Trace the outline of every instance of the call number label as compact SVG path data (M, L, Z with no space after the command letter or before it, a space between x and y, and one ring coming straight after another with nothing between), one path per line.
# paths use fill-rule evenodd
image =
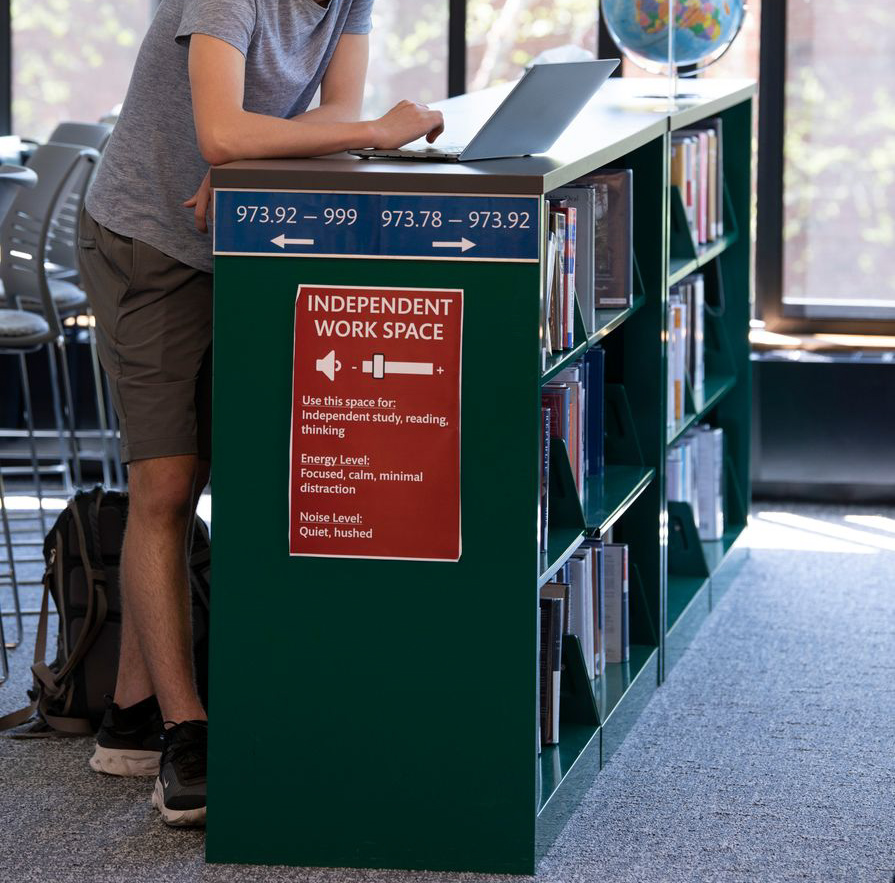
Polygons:
M536 196L478 196L443 194L393 194L226 190L215 190L214 250L216 255L253 254L303 257L320 256L422 258L444 260L537 261L541 198Z

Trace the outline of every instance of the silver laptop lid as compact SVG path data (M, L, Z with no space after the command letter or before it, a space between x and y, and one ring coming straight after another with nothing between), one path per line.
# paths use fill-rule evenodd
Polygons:
M518 156L543 153L549 150L572 121L620 63L616 59L539 64L530 67L459 156L461 161Z

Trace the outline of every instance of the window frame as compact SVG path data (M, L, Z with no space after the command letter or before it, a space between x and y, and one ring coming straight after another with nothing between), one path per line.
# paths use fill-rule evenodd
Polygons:
M12 127L12 42L11 19L11 0L0 0L0 55L7 59L7 63L0 66L0 134L10 134Z
M843 305L837 308L784 303L783 270L785 255L783 236L784 214L784 158L787 0L762 3L761 12L757 189L756 292L756 314L770 332L793 335L824 333L891 335L895 332L895 309Z

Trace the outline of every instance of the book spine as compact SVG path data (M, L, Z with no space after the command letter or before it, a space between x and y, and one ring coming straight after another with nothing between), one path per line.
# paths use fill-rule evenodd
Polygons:
M576 291L575 286L576 260L577 230L577 210L570 205L566 210L566 278L565 282L566 298L566 326L567 330L566 343L567 348L572 349L575 345L574 328Z
M629 599L630 595L629 588L629 551L627 545L621 547L622 553L622 604L621 615L622 619L621 650L621 662L625 663L629 661L630 657L630 644L629 623L630 619L629 610Z
M541 739L544 744L550 744L552 718L550 714L550 699L552 679L551 665L552 659L551 643L552 621L552 599L541 599L539 603L540 640L539 647L539 719Z
M627 623L628 619L627 570L627 547L620 544L603 544L604 562L605 635L606 657L607 663L619 663L627 661L628 657Z
M605 649L605 615L603 561L603 546L601 540L588 540L587 544L591 567L591 582L593 599L594 657L594 668L595 678L604 675L606 658Z
M561 599L553 599L554 615L551 626L551 660L550 683L551 694L550 699L550 724L551 744L558 744L559 740L560 718L560 704L562 661L562 641L565 604Z
M590 475L597 475L604 468L604 394L605 390L604 383L605 353L601 347L595 347L588 351L585 361L587 377L586 392L587 399L586 406L587 431L586 435L587 451L587 470Z
M692 277L693 297L693 304L691 317L692 325L693 372L692 377L693 390L697 408L702 409L704 400L705 366L704 360L705 314L705 295L704 278L702 274L697 274Z
M709 168L708 145L708 134L704 131L699 133L698 141L699 159L698 169L699 181L699 238L701 244L706 243L708 239L708 172Z
M589 678L594 678L593 640L593 611L590 578L589 563L586 556L576 554L570 561L571 588L570 593L570 624L569 633L579 637Z
M542 552L547 552L549 512L549 486L550 440L551 436L550 429L551 414L550 409L542 405L541 412L542 419L541 432L541 500L540 523L540 547Z

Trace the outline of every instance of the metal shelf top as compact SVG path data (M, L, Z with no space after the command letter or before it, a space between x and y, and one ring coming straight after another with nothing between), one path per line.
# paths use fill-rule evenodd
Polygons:
M687 91L701 96L670 115L662 100L647 95L663 85L663 81L616 78L607 82L564 133L548 155L464 163L419 162L395 160L362 160L344 153L319 158L236 161L213 169L212 184L220 188L331 190L339 192L411 192L542 195L593 170L611 163L667 132L668 128L679 128L752 97L755 86L751 81L705 80L685 81ZM446 116L446 138L461 143L469 139L494 110L510 88L508 84L436 103Z

